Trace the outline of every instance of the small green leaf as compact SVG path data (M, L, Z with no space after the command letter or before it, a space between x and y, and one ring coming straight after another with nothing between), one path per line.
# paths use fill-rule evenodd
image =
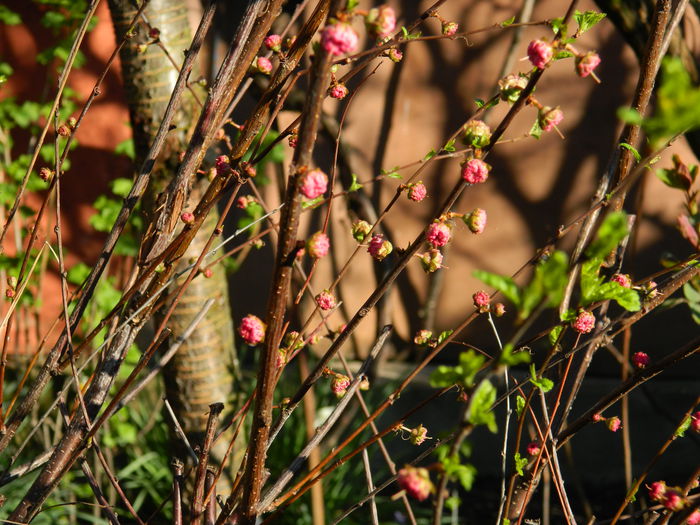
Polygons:
M530 369L531 376L530 381L538 388L544 393L549 392L554 386L553 382L549 379L544 377L538 378L537 377L534 364L531 364Z
M641 304L638 292L630 288L626 288L615 282L607 282L599 286L591 293L587 294L587 304L605 300L615 300L620 306L628 311L637 311L641 308Z
M485 103L485 102L483 99L479 98L475 98L474 101L477 108L481 108L484 107Z
M574 15L575 20L578 25L578 30L577 32L579 35L587 31L597 24L606 17L606 14L592 11L581 12L577 10Z
M555 345L558 340L560 335L563 330L564 327L562 325L558 325L551 329L548 335L548 338L551 345Z
M127 197L131 190L133 183L131 179L123 178L118 178L111 181L110 186L113 193L118 196L123 197Z
M459 508L459 506L461 503L460 497L456 496L451 496L445 500L445 505L449 510L453 511Z
M509 26L512 25L515 21L515 16L512 16L512 17L500 23L500 26L504 28Z
M539 140L542 136L543 130L540 125L539 120L540 119L536 119L531 128L529 132L529 135L533 136L534 138Z
M619 119L623 122L627 124L636 125L641 125L643 121L643 117L635 110L631 108L627 107L622 107L617 110L617 115Z
M455 146L456 140L454 139L450 140L444 147L443 145L442 151L451 152L457 151L456 150Z
M551 20L550 24L555 34L562 38L566 37L568 29L564 21L563 17L559 17Z
M682 421L674 433L674 437L684 437L685 433L691 425L692 417L688 414Z
M20 15L12 11L4 5L0 5L0 22L6 25L17 25L21 23L21 19Z
M520 305L521 300L520 295L520 291L514 280L512 278L480 270L475 270L472 275L486 284L498 290L510 301L517 307Z
M425 161L429 160L438 154L437 153L434 149L431 149L424 157L423 161Z
M302 204L302 209L309 209L314 208L321 204L325 199L324 196L320 196L316 198L311 200L304 201Z
M67 279L69 283L73 284L78 285L82 284L89 274L91 270L89 266L84 263L80 262L70 268L67 273Z
M388 170L383 169L381 172L381 175L387 177L397 179L402 179L402 177L398 172L400 167L396 166Z
M358 178L356 174L352 172L351 176L352 180L350 187L348 188L348 192L352 193L362 188L364 186L358 182Z
M485 357L471 350L460 354L457 366L439 365L430 378L430 382L431 386L438 388L455 385L463 387L469 387L473 385L475 376L481 369L485 361Z
M595 239L586 251L586 255L592 259L604 259L619 243L628 234L628 226L627 215L623 212L615 212L609 214L602 223L598 231Z
M530 354L526 351L513 352L514 346L509 343L504 347L502 352L499 358L499 363L508 366L514 366L521 363L530 363Z
M347 10L350 11L354 9L359 4L359 0L348 0L347 5Z
M115 153L119 155L123 155L128 157L133 160L135 159L135 148L133 139L130 138L125 140L118 144L115 148Z
M469 422L476 426L481 425L486 425L489 430L493 433L497 433L497 427L494 413L491 409L494 402L495 402L497 393L496 389L487 378L481 382L472 396L468 418Z
M525 399L522 395L517 395L516 398L516 412L518 416L521 416L523 409L524 411L525 405Z
M519 476L524 476L524 469L526 465L527 467L528 459L525 457L521 457L520 453L516 452L514 456L515 468Z
M624 142L620 143L620 147L622 147L630 151L638 163L641 159L641 154L631 145L627 143Z
M440 333L437 339L437 343L440 344L446 339L453 333L453 330L445 330Z
M409 39L409 32L405 26L402 26L401 29L402 35L404 39Z

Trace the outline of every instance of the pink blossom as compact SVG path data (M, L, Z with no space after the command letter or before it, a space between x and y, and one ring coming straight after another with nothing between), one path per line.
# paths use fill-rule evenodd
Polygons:
M542 40L532 40L528 46L527 51L528 58L534 66L543 70L553 57L553 49L550 44Z
M255 315L249 314L241 320L239 327L239 334L246 343L253 346L263 341L265 337L265 332L266 328L264 323Z
M414 343L419 346L423 346L427 345L430 341L432 337L432 331L423 329L418 331L414 337Z
M330 386L331 390L338 398L342 398L345 394L351 382L350 378L347 376L338 374L333 377Z
M588 311L584 310L580 310L577 317L572 323L572 327L578 332L582 334L589 333L594 329L596 320L594 314Z
M451 229L446 223L439 221L431 223L427 230L426 235L427 242L434 247L438 247L445 246L450 241L451 235Z
M281 49L282 39L280 35L275 34L271 34L264 39L264 45L269 49L278 53Z
M506 313L506 309L504 304L502 303L496 303L494 307L494 315L497 317L501 317Z
M216 172L217 176L224 176L228 174L231 170L229 157L225 155L221 155L216 158L215 165Z
M667 489L666 483L663 481L656 481L649 486L649 497L652 501L659 502L664 501Z
M430 439L427 434L428 432L427 428L421 424L415 428L410 431L410 440L412 444L417 446L422 444L426 439Z
M456 33L459 28L459 24L450 21L446 21L442 23L441 29L442 35L447 36L452 36Z
M601 60L598 54L594 52L589 52L585 54L577 57L575 62L577 74L581 77L586 77L590 75L597 67L600 64Z
M641 352L636 352L632 357L632 362L635 367L641 369L642 369L649 365L650 359L647 353Z
M700 433L700 411L696 411L691 417L691 428L694 432L699 433Z
M631 288L632 282L630 276L626 274L617 273L612 276L611 279L612 282L617 282L621 286L625 288Z
M257 57L255 65L256 65L256 68L259 72L267 75L271 73L273 66L271 61L266 57L261 56Z
M425 186L422 182L420 182L409 185L408 195L407 195L410 200L416 202L421 202L427 195L427 190Z
M313 169L315 170L308 171L303 177L300 184L300 191L307 199L314 199L322 195L327 191L328 183L328 177L324 172L318 169Z
M334 295L326 290L316 296L315 300L320 309L325 311L333 309L336 305L336 301Z
M616 416L609 418L606 420L606 424L609 430L613 432L617 432L621 427L621 420Z
M475 234L481 234L485 229L487 221L487 215L486 211L480 208L475 208L469 215L465 216L463 220L471 232Z
M324 50L331 55L335 56L339 56L344 54L351 53L355 50L358 44L359 38L357 34L350 25L338 22L325 27L322 33L321 40L321 44Z
M697 509L693 511L693 513L687 518L686 523L688 525L700 525L700 509Z
M383 234L374 234L371 239L368 246L368 253L375 259L379 261L383 260L387 256L393 251L393 247L391 243L383 238Z
M186 224L190 224L194 223L195 217L193 213L189 212L183 212L181 215L181 220Z
M562 122L564 117L562 111L557 107L553 108L549 107L544 107L539 111L538 118L540 127L546 132L548 132L552 130Z
M471 159L463 165L461 174L463 179L470 184L476 184L485 182L488 178L490 166L480 159Z
M343 83L339 83L330 88L330 96L335 99L342 100L347 96L349 92L347 87Z
M491 135L491 131L489 126L481 120L474 119L465 124L463 131L463 135L462 139L465 144L470 145L476 148L483 148L490 143Z
M426 500L433 490L433 486L427 469L423 468L419 468L407 466L399 471L397 481L400 487L410 496L420 501Z
M381 7L371 9L366 18L367 27L370 33L379 39L383 39L389 36L394 30L396 26L396 16L393 8L386 5L379 6Z
M443 257L442 253L436 249L432 249L427 252L421 255L420 256L421 263L423 268L425 272L431 273L436 271L442 267Z
M681 510L685 505L685 500L679 493L674 490L667 490L665 495L665 499L663 503L665 508L675 512Z
M538 442L530 442L527 447L527 454L530 456L535 456L539 454L541 449L541 448Z
M327 255L330 247L330 241L327 235L322 232L317 232L311 236L307 242L306 248L309 255L314 258L319 259Z
M483 291L478 291L472 295L474 306L480 310L478 311L484 312L488 310L491 298L487 292Z
M395 63L399 63L403 58L403 52L396 48L392 48L388 51L388 55L391 61Z

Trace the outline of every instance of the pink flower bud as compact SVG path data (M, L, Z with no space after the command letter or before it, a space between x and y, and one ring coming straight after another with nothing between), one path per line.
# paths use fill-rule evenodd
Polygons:
M700 411L696 411L691 417L691 429L696 433L700 433Z
M407 466L398 472L397 481L399 485L409 496L414 498L419 501L423 501L428 498L430 494L434 489L427 469L423 468L419 468Z
M541 450L540 444L537 442L530 442L527 446L527 454L530 456L534 456L539 455L539 454Z
M347 389L351 383L350 377L344 375L338 374L333 377L330 387L332 392L339 398L343 397L347 391Z
M392 48L388 50L388 55L390 59L391 60L395 63L399 63L403 58L403 53L397 48Z
M674 512L680 511L684 508L686 503L684 499L677 491L673 490L667 490L665 496L664 507Z
M429 225L426 234L426 241L435 248L444 246L451 240L451 229L445 222L439 221L435 221Z
M639 369L643 369L650 363L650 359L647 353L641 352L636 352L632 357L632 362L635 367Z
M276 52L281 52L282 39L280 35L275 34L271 34L264 39L264 45L270 50Z
M351 232L353 237L358 243L362 243L371 230L371 225L367 222L363 220L358 220L352 224Z
M389 255L393 251L393 247L391 243L383 238L383 234L374 234L371 239L368 246L368 253L376 260L381 261Z
M255 69L259 72L266 75L270 74L273 68L272 62L266 57L261 56L256 58L255 63Z
M215 166L217 176L224 176L228 175L231 171L230 161L228 156L224 155L216 157Z
M52 178L55 173L54 171L47 167L42 167L39 172L39 176L43 181L47 182Z
M527 54L529 59L534 66L543 70L551 60L553 56L553 48L550 44L542 40L535 40L530 42L527 49Z
M420 256L420 260L423 268L425 272L430 273L434 272L443 267L442 264L443 256L439 250L435 249L432 249L425 253Z
M421 202L427 195L427 190L425 186L421 181L417 183L413 183L408 186L408 199L415 202Z
M606 421L607 428L612 432L617 432L621 427L621 420L616 416L609 418Z
M282 348L278 349L276 364L276 368L281 368L286 364L287 360L287 353L286 349Z
M653 501L657 502L661 502L665 500L667 488L665 481L656 481L649 486L649 498Z
M477 184L485 182L488 178L489 174L490 166L480 159L471 159L464 163L461 172L462 177L468 184Z
M611 282L617 282L621 286L625 288L631 288L632 284L630 276L626 274L617 273L611 277Z
M338 22L325 27L322 33L321 40L321 45L324 50L331 55L338 56L354 52L358 44L359 38L357 34L350 25Z
M332 98L340 100L344 99L348 95L349 91L347 87L343 83L339 83L331 87L329 92L331 97Z
M206 268L202 273L205 278L211 278L213 275L213 270L210 268Z
M686 523L688 525L700 525L700 509L697 509L692 512L692 514L687 518Z
M431 340L432 336L432 331L423 329L418 331L415 336L413 340L416 345L420 346L424 346L428 344Z
M328 177L324 172L319 169L315 169L307 172L302 178L300 184L300 191L307 199L314 199L322 195L327 191L328 183Z
M500 92L500 97L502 100L513 104L519 97L523 89L527 86L528 78L525 76L515 74L511 74L498 81Z
M453 36L457 32L459 28L459 24L455 22L446 21L442 23L441 29L442 35L447 36Z
M578 332L582 334L589 333L594 329L596 320L594 314L588 311L581 309L578 314L576 318L572 323L572 327Z
M309 255L314 258L319 259L327 255L330 247L330 241L327 235L322 232L317 232L311 236L307 242L306 248Z
M494 307L494 315L497 317L501 317L506 313L506 309L504 304L502 303L496 303Z
M336 305L336 300L333 294L326 290L324 290L315 297L315 301L321 310L326 311L333 309Z
M562 122L563 118L563 112L557 107L553 108L549 107L544 107L539 110L538 117L539 124L542 129L547 132L552 130Z
M592 420L595 422L598 422L605 421L605 418L599 413L597 413L592 416Z
M594 52L589 52L576 58L575 63L576 71L579 76L583 78L589 76L597 67L600 64L601 60L598 54Z
M481 313L488 311L491 298L487 292L483 291L478 291L472 295L474 305Z
M9 288L7 290L6 288L5 294L6 298L11 299L15 297L16 293L15 289Z
M382 40L390 35L394 30L396 26L396 16L394 10L390 7L386 5L381 6L370 10L366 18L366 23L369 33L377 38Z
M462 139L465 144L477 148L483 148L489 144L491 136L491 131L488 125L481 120L475 119L476 120L471 120L464 126Z
M195 217L193 213L189 212L183 212L181 215L181 220L186 224L193 224L195 219Z
M431 439L427 435L428 431L426 427L425 428L422 424L417 427L411 430L409 439L412 444L417 446L422 444L426 439Z
M293 352L298 350L304 347L304 339L299 332L295 331L289 331L285 336L283 340L283 346L289 351Z
M58 135L65 137L67 137L71 134L71 130L67 125L63 124L58 127L57 131Z
M149 37L153 39L155 39L159 38L160 34L160 30L157 28L154 27L149 30Z
M486 211L480 208L476 208L469 214L464 216L463 220L471 232L475 234L481 234L485 229L487 221L487 215Z
M248 344L252 346L256 345L264 340L266 328L264 323L255 315L249 314L241 320L238 331L242 339Z

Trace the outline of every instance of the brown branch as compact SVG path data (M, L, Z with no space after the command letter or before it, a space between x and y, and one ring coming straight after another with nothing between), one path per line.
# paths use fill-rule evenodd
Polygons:
M194 486L192 496L191 517L190 524L195 525L200 525L205 510L204 501L204 486L209 456L209 452L214 439L215 432L218 424L218 418L224 407L224 403L211 403L204 437L199 455L199 460L197 466Z

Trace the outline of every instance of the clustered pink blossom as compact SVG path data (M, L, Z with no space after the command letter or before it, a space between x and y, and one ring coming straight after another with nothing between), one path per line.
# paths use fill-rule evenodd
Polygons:
M582 334L589 333L594 329L596 320L594 314L588 311L584 310L580 310L576 318L572 323L572 327L578 332Z
M482 233L485 229L487 221L487 215L486 211L480 208L476 208L469 214L464 216L464 221L467 226L472 233L477 234Z
M325 311L333 309L336 305L336 301L334 295L326 290L316 296L315 300L320 309Z
M395 62L393 63L398 63L403 59L403 55L402 51L396 48L392 48L388 50L388 55L391 61Z
M433 336L432 331L424 329L418 331L414 337L414 343L419 346L423 346L428 344Z
M340 100L344 99L348 95L349 91L345 85L341 83L338 83L331 87L329 93L332 98Z
M609 418L606 420L606 424L609 430L613 432L617 432L621 427L621 420L616 416Z
M266 75L270 74L273 68L272 62L266 57L261 56L257 58L255 64L257 71Z
M332 379L330 388L333 393L339 398L344 396L351 382L350 378L348 376L337 374Z
M317 232L308 239L306 248L309 255L314 258L319 259L327 255L330 247L330 241L327 235L322 232Z
M407 466L399 471L397 481L399 485L409 496L414 498L419 501L423 501L428 498L433 489L433 485L428 472L426 468L419 468Z
M625 288L631 288L632 282L630 276L626 274L617 273L612 276L611 279L612 282L617 282L621 286Z
M463 179L470 184L477 184L485 182L488 178L489 174L489 165L480 159L471 159L463 164L461 174Z
M552 130L562 122L564 117L562 111L557 107L553 108L549 107L544 107L539 111L538 118L540 127L546 132L550 132Z
M530 456L535 456L539 454L541 449L540 444L537 442L530 442L527 446L527 454Z
M442 267L443 257L442 253L436 249L432 249L427 252L421 255L420 256L421 263L423 268L425 272L431 273L436 271Z
M688 525L700 525L700 509L697 509L693 511L693 513L687 518L686 523Z
M491 298L487 292L483 291L478 291L472 295L474 306L478 308L480 312L484 312L488 310Z
M307 199L314 199L322 195L327 191L328 183L328 177L322 170L318 169L308 171L302 178L300 185L300 191Z
M269 49L278 53L281 49L282 39L280 35L275 34L271 34L264 39L264 45Z
M528 46L527 51L528 58L534 66L543 70L551 60L553 56L553 48L550 44L542 40L532 40Z
M597 67L600 64L601 60L598 54L594 52L589 52L577 57L575 62L577 74L583 78L589 76Z
M370 33L379 39L383 39L389 36L394 30L396 26L396 16L394 10L389 6L383 5L370 10L366 18L366 23Z
M412 183L414 184L409 185L408 193L407 195L410 200L416 202L421 202L427 195L427 190L425 186L422 182Z
M691 429L696 433L700 433L700 411L696 411L691 417Z
M426 239L428 243L434 247L438 247L445 246L450 241L451 235L451 229L447 224L441 221L436 221L431 223L426 232Z
M383 234L374 234L371 239L368 246L368 253L375 259L379 261L383 260L387 256L393 251L393 247L391 243L383 238Z
M667 488L665 481L657 481L652 483L649 487L649 497L652 501L659 502L664 500Z
M642 369L649 365L650 360L649 355L644 352L637 352L633 354L632 359L633 365L637 368Z
M186 224L190 224L194 223L195 217L193 213L191 212L183 212L181 215L181 220Z
M264 323L256 316L252 314L249 314L241 320L239 327L239 333L242 339L248 344L253 346L263 341L265 337L265 332L266 328Z
M455 22L449 21L443 21L441 28L442 35L447 36L452 36L456 33L459 28L459 24Z
M331 55L336 56L351 53L357 48L359 38L357 34L351 26L345 23L338 22L325 27L322 33L321 40L321 44L324 50Z

